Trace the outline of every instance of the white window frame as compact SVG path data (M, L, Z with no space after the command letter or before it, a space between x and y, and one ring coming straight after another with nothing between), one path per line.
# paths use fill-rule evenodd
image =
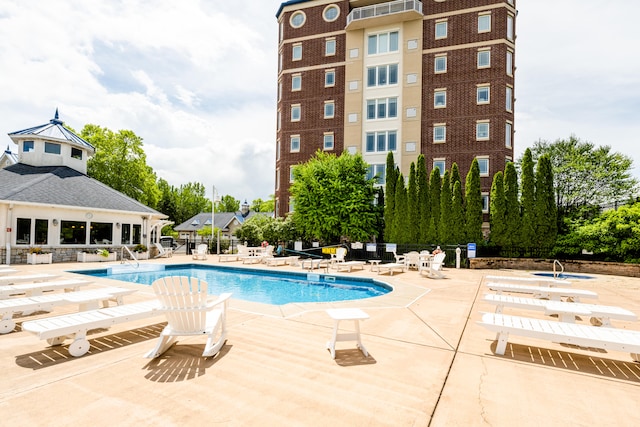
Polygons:
M515 36L514 33L514 29L515 19L514 15L513 15L509 13L507 16L507 27L506 32L507 30L506 36L508 41L514 41Z
M301 89L301 82L302 78L300 73L295 73L297 74L292 74L291 79L291 91L300 91ZM298 82L298 86L296 89L296 83L295 85L296 80Z
M393 118L397 118L398 112L398 97L387 97L389 98L370 99L366 101L366 109L365 114L367 120L376 120ZM384 104L384 115L380 115L380 106ZM392 111L391 107L395 102L395 114L391 115ZM370 107L373 107L373 117L370 117L369 113L370 111Z
M386 131L365 132L365 143L364 152L369 153L388 153L389 151L396 152L398 149L398 130L390 130ZM369 150L368 146L368 142L369 136L373 136L373 150ZM393 135L395 140L393 148L390 145L390 136ZM384 138L384 142L382 148L379 144L380 142L380 138Z
M491 50L487 48L483 49L479 49L477 53L477 68L480 69L490 68L491 66Z
M446 88L440 88L434 90L434 107L435 109L446 108L447 106L447 92ZM439 97L440 98L442 102L438 104L438 102Z
M477 92L476 101L478 105L490 104L490 85L488 84L477 85Z
M339 18L340 14L340 9L337 5L333 4L326 6L322 13L323 19L327 22L333 22ZM327 15L330 10L336 10L336 16L332 19L327 17Z
M489 193L483 192L481 193L482 207L482 213L486 213L485 214L489 213L489 205L490 201L489 198Z
M442 39L446 39L448 36L448 21L446 20L442 20L440 21L436 21L434 31L434 36L436 40Z
M367 170L366 178L367 180L371 179L376 176L380 177L379 178L375 185L384 185L386 182L385 177L386 179L386 166L385 162L380 164L369 164Z
M325 87L334 87L335 85L335 69L331 69L329 70L325 70ZM329 76L332 76L332 82L328 84L328 80Z
M434 58L434 73L437 74L447 73L448 64L447 55L445 54L441 54L443 55L436 55ZM441 68L438 65L439 60L441 60L444 66L445 67Z
M433 125L433 143L446 143L446 123L437 123Z
M446 169L446 159L444 158L434 158L433 161L432 166L432 170L435 170L436 167L438 167L440 174L441 177L443 177L445 173ZM442 168L440 168L440 165L442 165Z
M299 122L301 119L301 105L299 104L292 104L291 107L291 114L290 119L291 117L291 122ZM296 112L297 114L297 119L296 116Z
M328 101L324 101L324 118L326 119L330 119L335 117L335 102L332 100Z
M479 121L477 122L476 123L476 141L486 141L490 139L490 122L488 121Z
M290 17L289 23L292 28L299 28L303 26L305 24L306 20L306 15L304 12L300 11L295 11ZM298 24L295 24L294 21L297 16L301 16L302 21Z
M334 150L335 146L335 142L334 133L332 132L327 132L323 134L323 150L326 151L330 151Z
M298 61L302 60L302 43L297 43L292 45L292 61Z
M478 33L484 33L491 32L491 14L489 13L482 13L478 15L478 28L477 26Z
M293 153L300 152L301 140L300 135L291 135L290 138L290 152ZM297 148L294 146L297 145Z
M505 97L505 107L506 111L511 112L513 112L513 87L509 85L506 86Z
M489 157L487 156L479 156L477 157L476 157L480 171L480 177L488 177L490 174L490 168ZM483 168L481 164L485 165L485 170L483 173Z
M367 37L367 54L370 55L386 54L399 51L400 42L399 40L400 36L398 31L388 31L383 33L369 34ZM372 53L372 40L375 40L375 47ZM394 38L395 40L395 47L394 44Z
M396 85L398 84L399 67L397 63L393 63L391 64L387 64L375 66L367 67L367 87L371 88L376 87L384 87ZM387 78L385 83L379 83L380 77L380 73L384 68ZM370 84L369 78L371 70L375 70L375 76L373 85ZM391 83L391 71L394 66L395 68L395 82Z
M513 144L513 124L511 121L507 121L505 125L505 147L508 148L512 148Z
M514 54L513 56L513 51L509 50L507 50L506 55L506 74L510 76L513 76L513 70L514 72L513 64L514 66L513 61Z
M327 38L329 39L325 39L325 56L335 56L336 52L336 39L334 38Z

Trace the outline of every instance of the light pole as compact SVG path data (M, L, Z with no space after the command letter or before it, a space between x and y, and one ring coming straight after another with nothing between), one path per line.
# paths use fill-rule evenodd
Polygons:
M212 243L215 236L215 205L218 200L218 198L216 188L214 184L213 188L212 201L212 218L211 231ZM216 246L216 254L218 254L219 256L220 248L219 235L218 238Z

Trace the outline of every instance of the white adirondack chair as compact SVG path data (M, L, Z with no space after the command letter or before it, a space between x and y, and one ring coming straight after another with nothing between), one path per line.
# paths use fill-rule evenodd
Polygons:
M207 283L198 279L181 276L170 276L156 280L152 286L160 302L160 311L164 311L167 318L168 324L161 333L156 347L144 356L148 358L154 358L160 356L174 344L177 336L206 335L207 341L202 356L207 357L213 356L219 352L226 340L226 318L227 302L232 293L221 294L215 301L208 302Z

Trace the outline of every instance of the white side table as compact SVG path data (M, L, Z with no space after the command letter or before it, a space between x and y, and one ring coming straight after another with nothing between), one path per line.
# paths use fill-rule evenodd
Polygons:
M331 351L331 355L335 360L335 344L339 341L357 341L357 347L361 350L365 357L369 355L361 341L359 321L368 319L369 315L363 311L357 308L347 308L345 309L327 309L326 312L335 321L332 339L327 342L327 348ZM344 320L350 320L354 322L355 333L338 333L339 327L339 323Z
M381 260L377 259L372 259L367 261L370 265L370 271L375 271L379 272L380 271L379 266L381 262Z

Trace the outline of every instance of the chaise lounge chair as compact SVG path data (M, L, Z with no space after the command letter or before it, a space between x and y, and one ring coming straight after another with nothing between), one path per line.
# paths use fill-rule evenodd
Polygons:
M156 280L152 285L161 305L160 311L166 314L168 324L161 333L157 346L144 356L148 358L156 358L169 349L175 342L176 336L204 335L208 337L202 356L207 357L213 356L219 352L226 340L226 309L231 293L225 293L213 302L208 302L207 283L198 279L179 276L170 276Z
M173 252L173 248L166 248L159 243L154 243L154 246L158 249L158 253L155 257L155 258L168 257L172 257Z

